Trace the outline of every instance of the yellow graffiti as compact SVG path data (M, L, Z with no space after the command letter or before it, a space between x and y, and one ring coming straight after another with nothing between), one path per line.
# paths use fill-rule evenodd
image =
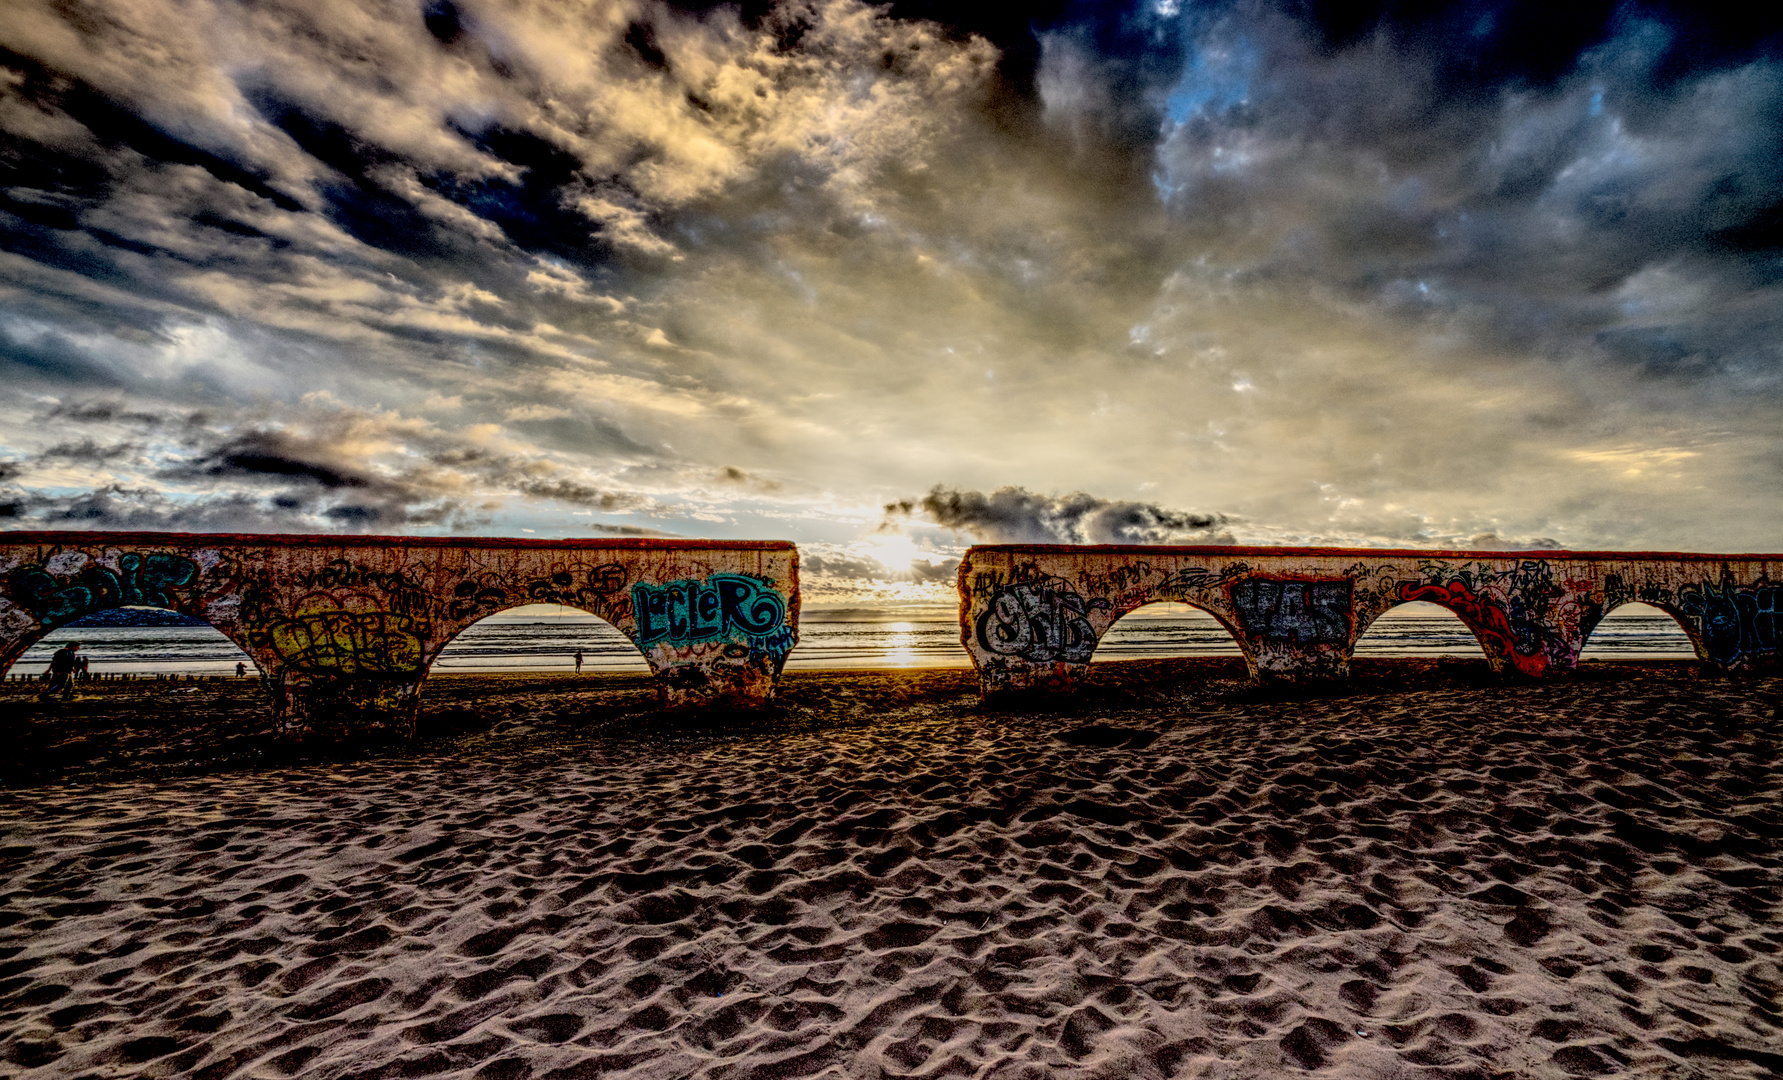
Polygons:
M299 670L343 676L408 674L420 670L424 646L413 617L376 610L349 610L339 608L302 611L271 626L271 644L286 664Z

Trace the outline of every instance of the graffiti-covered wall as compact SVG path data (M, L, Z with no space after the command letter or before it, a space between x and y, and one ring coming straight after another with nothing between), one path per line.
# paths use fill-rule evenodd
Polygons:
M962 641L975 663L986 696L1009 690L1075 688L1102 635L1120 617L1150 602L1177 601L1204 609L1231 631L1255 678L1327 678L1346 674L1355 642L1382 613L1401 603L1424 600L1450 609L1474 632L1494 670L1538 678L1572 671L1587 636L1605 614L1625 602L1640 601L1668 611L1685 628L1701 659L1731 670L1777 664L1781 555L1724 556L1671 553L1457 552L1350 549L1002 545L970 548L959 569Z
M282 732L295 740L373 735L402 738L412 734L418 694L430 663L457 633L485 616L522 604L555 603L584 609L611 623L638 645L659 679L666 704L681 704L716 698L765 702L798 635L797 551L791 544L662 540L563 541L135 533L0 533L0 672L48 631L92 613L122 606L166 607L208 621L252 656L271 686Z

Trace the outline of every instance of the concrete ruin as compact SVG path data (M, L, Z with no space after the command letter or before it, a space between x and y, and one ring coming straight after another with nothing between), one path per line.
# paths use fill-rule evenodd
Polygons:
M1547 678L1572 672L1590 633L1605 615L1624 603L1642 601L1676 618L1704 663L1727 671L1777 666L1779 622L1783 622L1783 586L1775 585L1783 555L1538 551L1524 552L1179 546L986 545L969 548L958 570L962 642L974 662L985 698L1020 691L1070 692L1082 681L1098 642L1117 619L1151 602L1176 601L1207 611L1232 634L1255 680L1288 682L1345 678L1356 642L1383 613L1400 604L1423 600L1450 609L1475 634L1493 670L1510 677Z
M457 633L486 616L524 604L559 604L586 610L613 625L637 645L652 669L667 707L724 700L750 706L768 701L797 634L799 599L796 548L787 542L727 542L654 539L570 540L190 534L56 531L0 534L0 674L46 633L90 614L119 607L160 607L207 621L254 660L271 691L279 733L293 742L412 738L420 691L432 662Z

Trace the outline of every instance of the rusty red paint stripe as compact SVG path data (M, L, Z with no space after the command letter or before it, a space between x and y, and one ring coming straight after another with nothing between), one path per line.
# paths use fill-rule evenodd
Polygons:
M1234 556L1481 559L1539 558L1566 561L1633 560L1700 561L1783 561L1783 554L1725 553L1641 551L1578 551L1559 549L1473 550L1265 546L1002 544L998 545L973 545L968 554L986 553L1053 555L1078 553L1143 557L1149 555L1224 557Z
M440 537L249 533L198 533L123 531L38 530L0 532L0 544L30 544L72 546L113 545L302 547L511 548L585 550L671 550L710 549L741 551L796 551L792 541L752 541L633 537L602 539L563 539L484 537Z

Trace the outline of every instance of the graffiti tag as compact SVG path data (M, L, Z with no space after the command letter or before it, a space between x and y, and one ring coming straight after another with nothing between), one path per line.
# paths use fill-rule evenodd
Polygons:
M1133 564L1117 567L1107 571L1096 571L1086 570L1079 573L1078 580L1085 592L1105 595L1122 591L1138 585L1157 573L1149 562L1141 560Z
M416 620L408 616L380 610L350 610L338 608L317 608L278 619L266 631L273 648L289 668L309 674L347 677L408 675L420 670L423 656L423 640Z
M493 612L514 603L552 603L587 609L612 620L621 616L628 601L622 593L629 572L620 564L608 563L589 569L582 566L555 566L546 574L524 581L504 580L494 573L460 580L453 586L452 595L445 605L446 615L455 621L481 612Z
M1621 575L1612 573L1606 576L1603 590L1605 608L1612 609L1626 602L1640 602L1666 608L1674 603L1673 591L1662 583L1642 582L1636 587L1628 586Z
M1680 611L1696 622L1704 647L1711 659L1724 664L1732 664L1760 653L1776 653L1779 623L1783 618L1783 587L1768 585L1740 588L1727 584L1717 587L1706 582L1701 585L1689 584L1679 587L1678 594Z
M657 585L633 584L632 599L640 648L663 642L678 646L723 639L741 639L764 649L790 649L792 636L785 623L786 601L771 588L749 577L716 573L703 582L688 579Z
M29 565L13 571L8 582L12 600L46 623L62 623L96 611L122 606L176 607L177 598L169 591L189 585L199 576L196 562L182 556L164 553L144 555L132 552L119 557L117 571L93 562L71 575L54 575L41 565Z
M1240 561L1226 565L1217 574L1202 566L1183 567L1174 574L1166 577L1154 590L1154 594L1161 598L1179 598L1187 596L1198 596L1243 576L1249 572L1249 565Z
M1052 577L1029 583L1002 586L993 592L990 604L976 622L976 632L980 646L993 653L1020 657L1031 662L1063 661L1077 663L1090 661L1098 637L1087 616L1091 610L1110 610L1107 599L1084 599L1064 578Z
M1233 604L1247 632L1269 640L1303 644L1343 644L1348 640L1351 623L1353 583L1349 580L1310 581L1253 577L1234 583L1229 590Z
M435 603L429 590L419 582L399 571L384 571L356 565L345 559L334 559L318 570L298 574L295 579L302 587L321 590L374 589L384 594L376 606L382 609L430 623ZM356 595L336 591L335 596Z

